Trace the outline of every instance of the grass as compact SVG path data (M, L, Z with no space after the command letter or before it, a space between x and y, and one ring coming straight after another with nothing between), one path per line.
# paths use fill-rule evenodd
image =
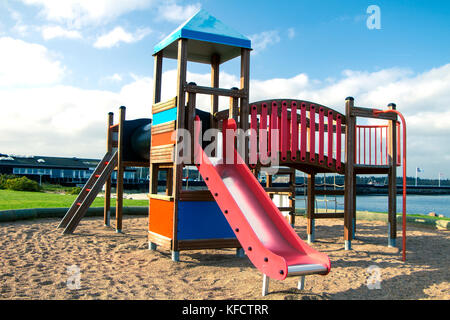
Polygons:
M37 192L15 191L7 190L0 190L0 210L28 209L35 208L67 208L71 206L77 195L71 195ZM148 200L134 200L124 199L124 206L148 206ZM104 203L104 198L97 197L94 201L91 207L103 207ZM111 206L115 206L115 199L111 199Z

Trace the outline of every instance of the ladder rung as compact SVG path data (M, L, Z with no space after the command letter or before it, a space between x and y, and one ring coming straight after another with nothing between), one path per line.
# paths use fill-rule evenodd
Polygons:
M109 164L109 161L105 161L104 164L107 165Z
M99 178L100 176L101 175L97 174L96 173L95 178Z
M86 189L86 192L90 192L92 190L90 189Z
M75 204L78 206L81 206L82 203L79 202Z

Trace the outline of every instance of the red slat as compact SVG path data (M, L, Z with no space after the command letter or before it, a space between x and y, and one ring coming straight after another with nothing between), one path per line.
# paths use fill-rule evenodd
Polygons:
M259 155L261 163L265 164L269 163L267 162L268 156L268 150L267 135L268 131L267 124L267 116L268 112L267 105L266 103L263 103L261 107L260 127L259 130Z
M380 129L380 165L384 164L383 163L383 132L381 127Z
M369 127L369 163L371 166L372 162L372 156L371 158L372 154L372 131Z
M310 129L309 142L310 156L310 160L311 162L315 162L315 131L316 133L315 128L316 109L315 105L311 104L310 107L310 111L309 115L310 121Z
M330 109L328 112L328 151L327 155L328 157L328 161L327 163L328 167L331 167L333 163L333 113Z
M281 148L281 158L282 162L287 160L288 142L288 135L289 129L287 113L287 102L283 100L282 104L281 121L281 144L280 142Z
M301 161L306 161L307 138L307 129L306 108L306 104L302 102L301 107L301 115L300 113L301 118L301 122L300 141L300 147Z
M385 149L385 154L386 156L385 155L386 166L388 163L388 145L387 141L388 137L388 127L386 127L385 132L386 130L385 134L386 138Z
M363 135L364 141L364 145L363 143L364 149L363 148L364 152L363 150L364 154L364 164L366 164L366 128L364 128L364 137Z
M297 111L297 103L292 101L291 106L291 160L295 161L297 157L296 157L298 149L298 132Z
M397 122L397 165L401 166L401 143L400 138L401 140L400 131L400 124L401 123Z
M256 105L252 105L251 110L251 124L250 129L251 127L250 138L250 152L249 161L250 167L254 168L256 166L257 162L257 151L258 153L257 146L257 121L258 123L257 116L257 107Z
M270 120L269 142L270 157L273 159L276 159L278 155L279 147L279 140L278 119L278 106L276 102L272 102L272 110Z
M341 165L342 143L341 130L341 126L342 122L341 115L338 114L336 118L336 170L339 171L341 170Z
M323 164L324 162L324 108L320 107L319 110L319 164Z

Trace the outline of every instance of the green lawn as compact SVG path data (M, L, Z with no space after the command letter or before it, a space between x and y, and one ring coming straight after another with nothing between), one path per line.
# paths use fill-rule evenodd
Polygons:
M22 209L41 208L67 208L71 206L77 195L70 195L36 192L15 191L7 190L0 190L0 210ZM148 200L132 200L124 199L124 206L148 206ZM93 207L103 207L104 203L104 198L96 198L92 206ZM111 206L115 206L115 199L111 199Z

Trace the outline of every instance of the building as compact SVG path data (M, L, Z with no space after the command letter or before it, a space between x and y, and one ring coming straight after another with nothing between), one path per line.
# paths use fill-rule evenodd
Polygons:
M94 171L100 160L98 159L89 159L73 157L71 158L39 156L19 156L3 154L0 153L0 174L13 174L19 176L25 176L39 182L45 182L64 185L84 185ZM148 168L138 168L128 167L124 174L124 184L131 185L148 184ZM116 172L113 172L112 179L115 184Z

